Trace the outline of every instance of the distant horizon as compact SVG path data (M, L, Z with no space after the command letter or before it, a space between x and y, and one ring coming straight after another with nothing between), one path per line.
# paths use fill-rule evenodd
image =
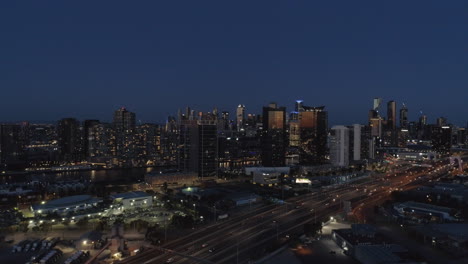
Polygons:
M211 112L215 107L208 109L201 109L191 105L178 108L175 112L169 114L163 119L143 119L139 118L139 113L131 108L124 105L109 111L109 117L105 118L93 117L84 117L79 115L65 115L62 117L54 120L46 119L35 119L5 120L1 120L0 123L13 123L28 122L34 124L55 124L60 120L64 118L75 118L81 122L85 120L98 120L104 123L112 123L112 118L113 112L121 107L125 107L127 110L136 114L136 122L160 124L164 124L169 116L177 117L177 112L179 108L183 113L187 106L198 112ZM329 127L336 125L368 124L367 119L368 111L372 109L372 101L375 97L368 100L369 109L363 113L363 116L360 116L361 121L340 122L340 123L331 121L336 119L331 116L329 107L322 104L308 104L306 100L303 100L304 105L309 106L325 106L325 110L328 111ZM438 115L431 116L431 115L423 111L423 114L427 116L428 120L428 124L435 124L437 118L442 117L447 118L449 123L461 127L467 127L468 122L460 120L452 120L450 116ZM251 111L249 107L246 104L246 114L252 114L261 115L262 107L267 105L272 102L276 103L280 106L285 106L287 114L288 114L294 110L294 106L293 102L289 107L276 101L272 101L257 107L259 111ZM417 115L414 113L405 101L405 105L407 106L409 114L409 122L418 122L420 115L421 117L420 111L417 111ZM386 100L382 97L382 104L380 107L381 116L385 119L387 115L386 110L388 101L392 101L393 99ZM235 113L237 106L236 104L233 109L229 110L224 108L218 108L218 112L228 111L230 114L230 119L235 121ZM402 107L402 103L395 100L397 104L397 123L399 123L399 111Z

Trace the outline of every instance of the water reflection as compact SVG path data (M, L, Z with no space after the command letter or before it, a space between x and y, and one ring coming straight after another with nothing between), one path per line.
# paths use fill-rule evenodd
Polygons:
M0 183L9 183L31 181L50 181L48 182L56 181L81 180L95 182L112 182L127 183L140 181L144 180L144 176L148 173L154 170L160 169L161 168L150 167L146 168L136 168L122 169L100 170L78 171L54 172L40 172L28 174L6 175L0 177Z

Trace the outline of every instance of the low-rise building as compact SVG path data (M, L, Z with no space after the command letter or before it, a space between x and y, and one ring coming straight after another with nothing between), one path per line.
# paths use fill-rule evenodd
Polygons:
M257 195L252 193L234 193L227 196L228 199L234 202L235 205L238 206L255 203L255 202L259 201L260 197L260 196Z
M41 215L54 214L63 215L71 213L73 214L78 212L87 210L97 206L98 204L102 202L102 199L96 198L89 195L77 195L73 196L70 196L48 201L41 202L40 204L36 204L31 206L31 211L36 215Z
M119 210L123 211L126 210L130 210L138 208L142 208L151 207L153 203L153 197L149 194L145 192L139 191L134 191L136 192L131 192L115 194L110 196L113 202L113 206L116 206Z
M288 167L246 167L245 170L246 175L251 175L253 183L262 185L271 186L278 184L280 181L280 176L284 175L288 175L290 172L290 168Z
M390 244L368 245L362 244L355 247L354 258L363 264L388 264L392 263L407 264L425 263L427 262L418 261L414 259L408 254L408 250L399 245L394 244Z
M446 207L423 203L410 201L396 204L393 207L400 215L406 218L415 218L413 219L422 218L437 218L444 221L455 221L458 219L452 216L454 209Z

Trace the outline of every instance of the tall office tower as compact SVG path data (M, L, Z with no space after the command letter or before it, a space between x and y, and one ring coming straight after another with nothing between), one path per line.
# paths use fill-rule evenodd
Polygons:
M443 117L438 117L440 118L437 118L436 122L437 126L446 126L447 124L447 118Z
M300 125L298 120L290 120L289 125L289 146L292 147L299 147L300 139Z
M304 110L303 105L303 101L301 100L296 100L295 107L295 112L297 112L298 113L303 111Z
M408 126L409 138L412 139L416 139L418 136L418 126L417 122L413 121L411 122L409 122Z
M217 125L215 120L183 120L179 125L178 163L179 170L197 172L200 178L207 177L216 176L217 170Z
M362 126L361 129L361 151L360 149L361 155L361 159L370 159L374 158L375 154L375 148L374 143L375 143L373 138L371 135L371 127L369 126Z
M362 144L363 143L361 131L363 126L359 124L354 124L348 128L349 130L349 160L357 161L361 160L361 156Z
M65 161L80 161L83 159L82 154L82 137L80 125L79 121L74 118L66 118L62 119L58 122L57 131L58 141L61 159Z
M198 177L202 178L207 177L213 177L217 175L218 163L218 152L217 145L218 147L217 128L216 121L208 120L198 120L198 161L197 165L198 173Z
M177 150L179 139L179 126L175 117L169 116L164 127L161 132L161 141L162 165L177 165L177 160L178 148Z
M422 114L419 119L419 125L421 128L427 125L427 116Z
M245 105L239 104L236 110L236 119L237 131L240 131L243 127L244 129L245 119Z
M390 130L395 130L396 128L396 102L392 100L387 103L387 128Z
M277 107L276 103L272 103L268 106L263 108L263 129L261 135L261 151L262 149L261 157L263 166L270 167L277 167L285 165L285 153L287 144L286 127L286 107Z
M349 129L344 126L335 126L331 128L330 149L330 155L331 163L336 166L340 166L345 167L349 165Z
M400 128L408 129L409 122L408 119L408 110L405 104L403 102L403 106L400 110Z
M89 130L94 126L100 123L99 120L85 120L83 124L83 157L87 158L88 157L90 156L89 147Z
M410 134L409 130L405 128L401 128L398 132L398 138L397 147L406 148L407 146L407 144L410 138Z
M325 106L315 107L303 106L303 111L299 113L300 140L299 149L299 162L302 164L319 164L325 162L327 153L327 144L328 122L328 113L324 110Z
M421 116L419 117L418 130L418 139L423 139L425 140L430 138L430 129L428 129L427 118L427 116L421 113Z
M198 153L197 144L197 134L198 128L196 120L180 120L179 123L179 137L177 147L177 162L179 170L185 171L186 172L191 171L195 171L197 164L197 157Z
M373 118L370 120L371 134L374 137L382 137L382 125L383 121L381 117L375 117L377 118Z
M375 110L371 109L370 111L369 109L368 116L368 124L371 124L371 120L377 118L379 118L379 113Z
M15 167L21 163L23 159L24 153L24 146L21 140L21 126L17 124L0 124L0 169L2 166L2 164L7 166L8 168Z
M223 111L221 114L221 122L219 122L218 126L220 127L224 130L230 130L230 126L229 113L228 111Z
M461 146L465 146L467 143L467 129L465 128L458 128L457 130L456 139L456 143Z
M373 110L378 111L379 111L380 106L382 101L382 98L374 98L373 103Z
M452 128L448 126L433 126L432 128L431 135L432 149L436 151L437 152L445 154L450 153L450 151L452 143Z

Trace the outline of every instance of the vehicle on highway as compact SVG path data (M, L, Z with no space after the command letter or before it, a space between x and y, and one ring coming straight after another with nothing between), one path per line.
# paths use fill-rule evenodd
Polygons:
M174 260L174 258L170 257L172 258L167 259L165 263L172 263Z
M213 247L209 249L209 252L212 253L215 251L215 248Z
M205 242L203 245L202 243L202 248L204 248L208 246L207 242L206 244Z

